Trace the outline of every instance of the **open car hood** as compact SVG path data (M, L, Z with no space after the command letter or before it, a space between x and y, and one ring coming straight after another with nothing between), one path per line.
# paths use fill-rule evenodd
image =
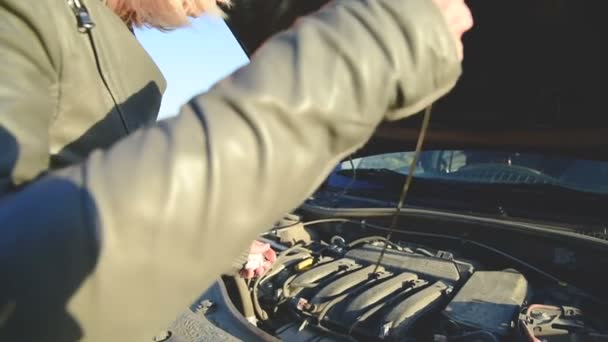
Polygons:
M603 46L608 38L608 26L603 21L608 2L595 0L515 0L503 1L469 0L476 26L464 36L465 54L462 77L453 91L435 104L424 149L466 149L502 150L564 155L581 159L608 160L608 126L605 119L607 112L608 50ZM251 55L269 36L290 26L297 17L318 10L326 0L239 0L229 11L228 25L247 54ZM367 145L357 152L358 155L414 149L421 124L421 114L404 120L382 124Z

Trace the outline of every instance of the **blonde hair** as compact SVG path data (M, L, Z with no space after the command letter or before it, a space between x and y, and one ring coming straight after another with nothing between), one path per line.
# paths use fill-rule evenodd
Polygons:
M204 13L214 15L223 16L224 14L218 5L218 3L229 6L229 0L104 0L107 5L128 25L138 27L146 26L158 28L164 30L168 30L189 24L189 18L201 16Z

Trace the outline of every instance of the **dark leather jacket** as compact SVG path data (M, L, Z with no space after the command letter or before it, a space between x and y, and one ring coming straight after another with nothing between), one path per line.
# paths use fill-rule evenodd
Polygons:
M0 341L18 336L18 340L75 340L82 336L89 341L144 341L164 327L225 269L254 238L308 197L339 160L365 143L381 120L398 119L416 113L452 88L461 72L452 39L439 12L430 0L340 0L267 42L253 57L251 63L184 105L177 117L154 123L165 84L159 71L126 27L99 0L81 0L96 27L79 31L78 11L63 0L3 0L0 4L0 266L1 276Z

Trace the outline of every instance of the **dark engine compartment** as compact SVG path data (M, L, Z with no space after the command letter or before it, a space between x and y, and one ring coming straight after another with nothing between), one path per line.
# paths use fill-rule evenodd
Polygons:
M558 280L541 270L527 267L504 267L510 263L496 262L494 257L472 259L457 248L452 249L434 248L433 243L418 244L416 239L389 241L379 235L363 234L352 226L357 222L343 219L325 219L303 223L292 216L263 237L274 246L278 253L277 263L267 274L246 284L242 278L224 277L230 297L250 324L283 341L547 341L608 341L608 322L604 309L604 300ZM387 247L381 262L377 263L385 243Z

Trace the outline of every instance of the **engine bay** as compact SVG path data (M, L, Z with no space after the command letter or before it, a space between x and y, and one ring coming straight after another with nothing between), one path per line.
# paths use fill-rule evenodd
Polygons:
M298 217L291 216L261 238L277 251L277 259L273 267L264 275L247 282L239 277L223 277L229 295L241 313L252 325L281 340L288 341L583 341L608 341L608 324L599 299L559 282L541 270L532 271L527 267L505 267L493 257L472 259L457 248L446 250L427 242L420 244L416 241L389 240L379 235L351 234L339 220L300 221Z

